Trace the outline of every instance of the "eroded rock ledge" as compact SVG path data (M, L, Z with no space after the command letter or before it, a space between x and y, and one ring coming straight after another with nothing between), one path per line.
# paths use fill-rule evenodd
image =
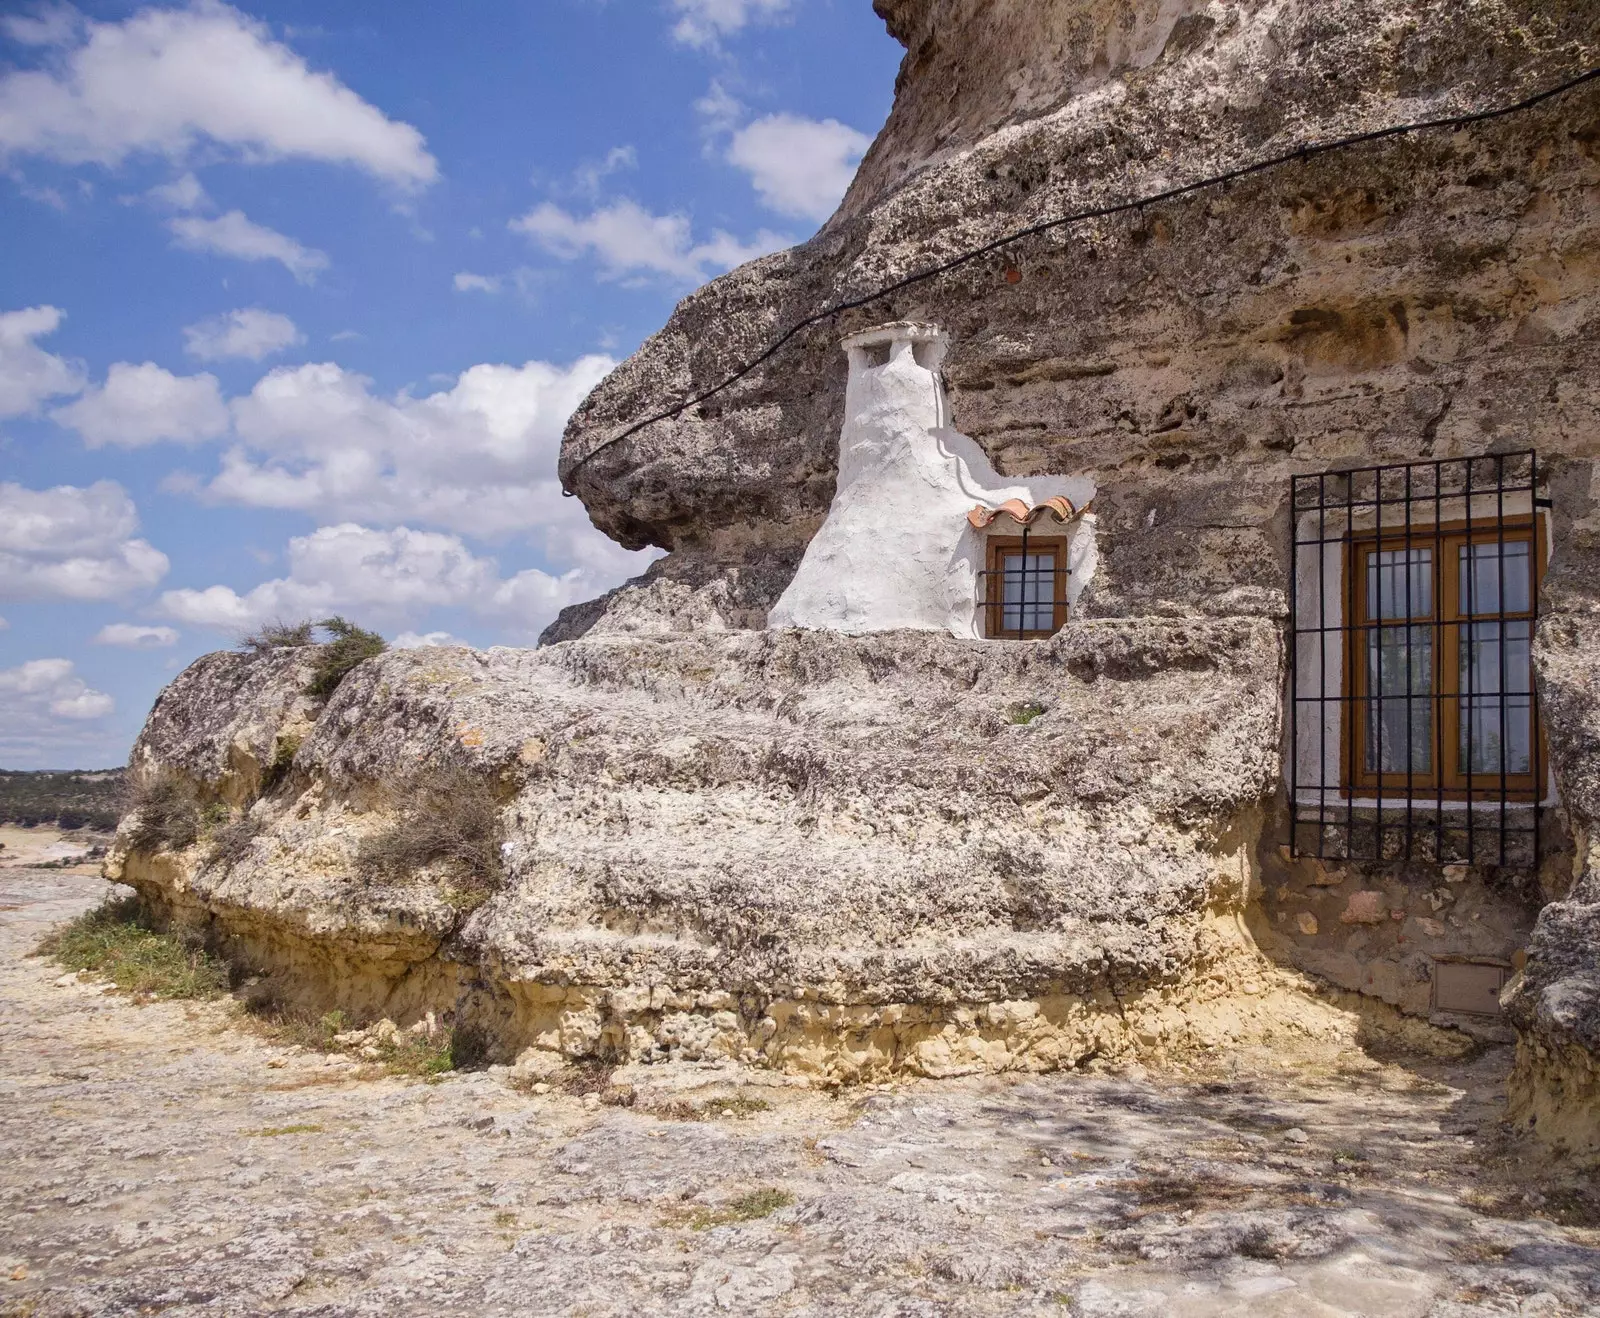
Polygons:
M1095 1055L1151 1054L1325 1025L1242 933L1262 803L1275 784L1280 646L1275 626L1261 619L1086 623L1040 646L998 647L924 634L755 633L585 641L538 650L412 650L362 664L307 726L296 694L304 675L292 658L219 654L200 659L167 690L133 754L138 771L182 774L207 799L246 804L258 835L231 865L206 838L184 851L129 849L133 820L109 869L172 918L205 923L240 956L279 974L285 994L307 1007L408 1018L428 1009L452 1011L484 1032L505 1057L536 1047L556 1059L726 1056L845 1075L895 1067L924 1072L1069 1065ZM506 884L480 907L463 915L442 873L377 884L356 877L359 842L392 819L418 769L461 765L492 783L502 808ZM281 758L286 736L299 744L271 790L240 768Z

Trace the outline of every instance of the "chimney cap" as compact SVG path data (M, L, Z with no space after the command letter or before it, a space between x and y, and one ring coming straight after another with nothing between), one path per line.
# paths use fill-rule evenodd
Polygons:
M948 337L940 327L932 323L901 320L854 332L841 340L841 347L846 351L902 341L919 342L946 342Z

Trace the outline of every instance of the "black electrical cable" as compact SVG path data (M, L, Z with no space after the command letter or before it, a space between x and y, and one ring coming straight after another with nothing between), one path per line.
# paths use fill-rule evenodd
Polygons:
M1455 116L1396 125L1323 142L1304 143L1287 151L1223 173L1138 198L1087 209L1025 227L902 278L865 295L837 302L793 324L759 354L712 388L643 419L596 446L577 459L562 482L564 495L574 495L570 485L579 470L599 453L658 422L674 417L720 394L768 360L799 333L847 311L860 308L913 285L929 280L1029 237L1090 220L1105 218L1165 202L1311 157L1380 140L1426 131L1455 129L1524 112L1600 77L1599 66L1515 103Z

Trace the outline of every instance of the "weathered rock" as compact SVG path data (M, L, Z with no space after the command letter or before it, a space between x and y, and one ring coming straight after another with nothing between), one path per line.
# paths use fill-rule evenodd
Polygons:
M431 1007L473 1014L511 1056L530 1045L570 1056L738 1056L831 1071L907 1067L932 1073L1057 1065L1094 1052L1156 1051L1296 1025L1304 1013L1265 1001L1282 987L1230 918L1246 901L1256 823L1274 781L1280 643L1271 623L1244 619L1089 623L1040 646L998 647L927 634L720 633L573 643L534 651L425 650L388 654L349 675L298 749L291 781L250 810L261 832L243 859L213 857L205 840L185 854L115 853L111 871L178 915L211 919L311 1002L399 1020ZM504 806L507 885L464 921L439 874L390 883L357 878L359 842L389 822L416 769L459 762L495 782ZM187 695L208 691L220 660L206 659L177 679L135 751L140 762L161 763L235 727L241 711ZM232 659L255 670L263 741L295 672L274 660Z

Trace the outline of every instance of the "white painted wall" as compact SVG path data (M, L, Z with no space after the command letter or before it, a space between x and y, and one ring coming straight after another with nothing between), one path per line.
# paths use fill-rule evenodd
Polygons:
M938 630L965 637L979 637L977 591L989 533L1013 535L1020 529L1007 517L981 532L968 524L967 513L977 505L992 509L1015 497L1032 506L1061 495L1081 510L1095 497L1095 483L1082 477L1002 478L976 442L952 429L939 371L948 340L936 327L900 322L851 336L843 342L850 360L836 493L827 518L808 547L797 574L769 616L768 628L797 627L859 633L901 629ZM1074 603L1095 568L1093 514L1062 527L1047 517L1033 529L1039 535L1070 535L1068 599ZM872 364L887 349L887 364Z

